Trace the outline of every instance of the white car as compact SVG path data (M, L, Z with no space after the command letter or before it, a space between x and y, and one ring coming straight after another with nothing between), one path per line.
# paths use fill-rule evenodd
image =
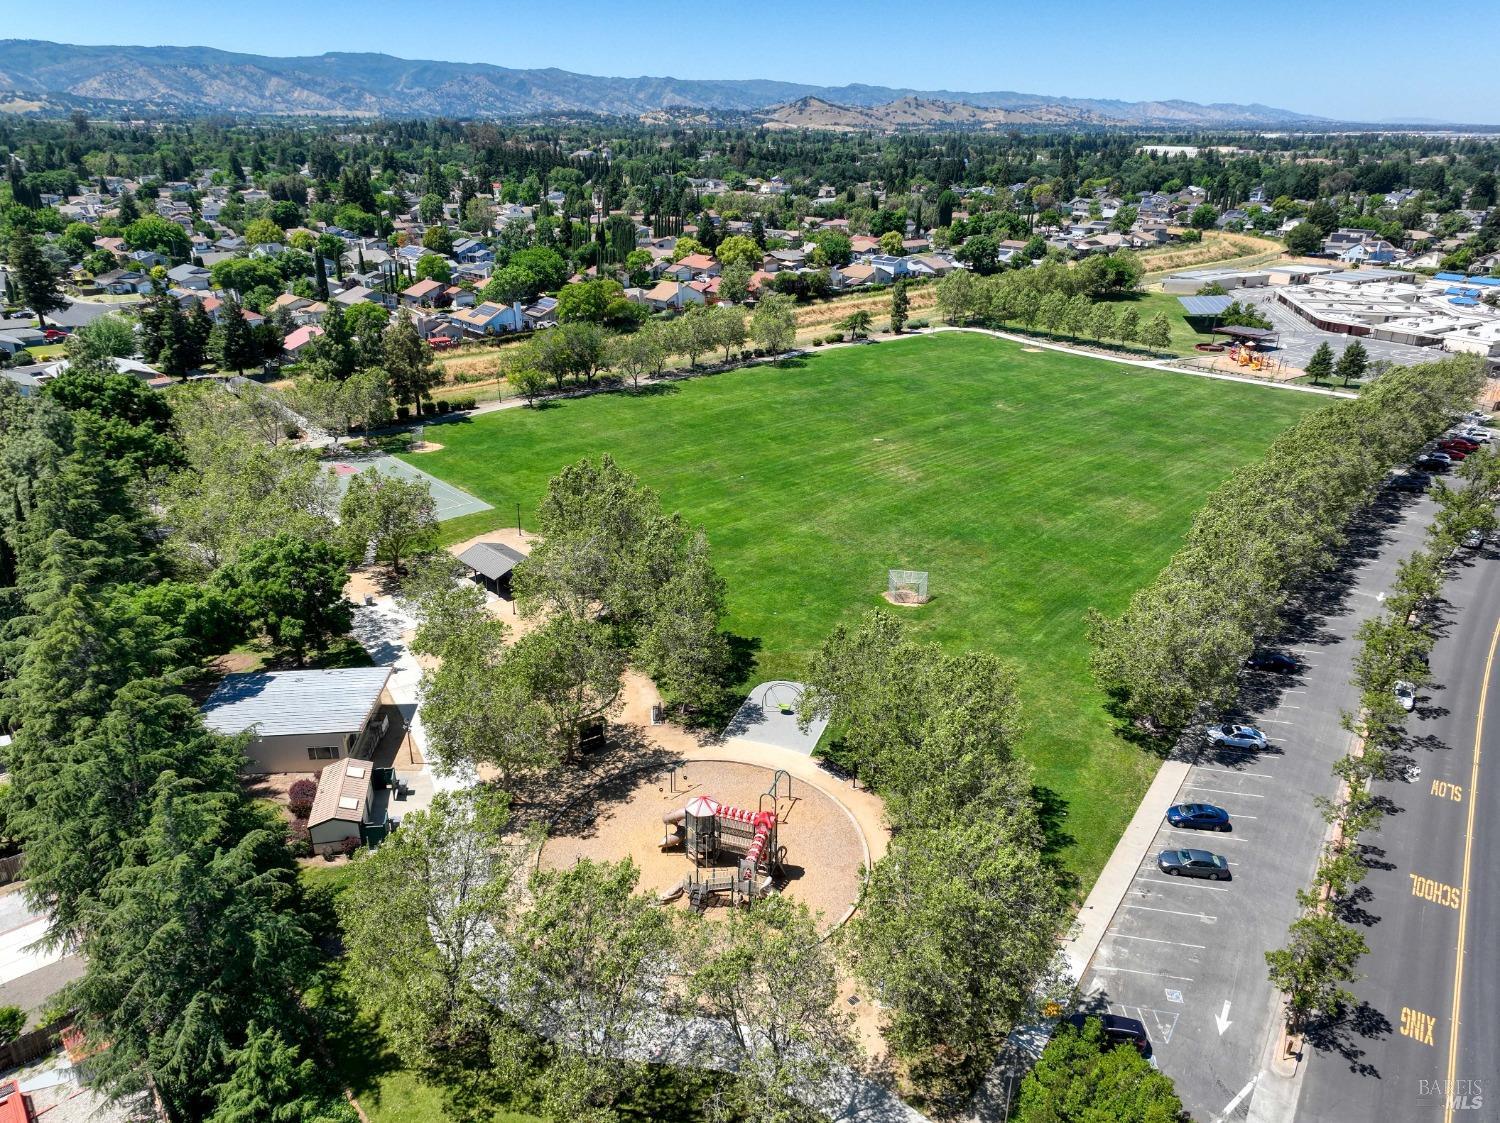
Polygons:
M1414 685L1403 680L1395 683L1393 692L1398 702L1406 712L1411 712L1414 708L1416 698Z
M1244 725L1231 725L1215 724L1207 727L1207 738L1210 745L1218 747L1226 747L1250 749L1265 749L1268 744L1266 736L1254 726Z
M1459 430L1458 435L1466 439L1482 444L1487 443L1493 438L1489 430L1478 426L1468 426Z
M1481 549L1484 546L1486 538L1484 531L1478 529L1474 529L1465 534L1460 544L1466 549L1473 550Z
M1463 420L1478 425L1489 425L1493 419L1492 415L1479 411L1471 411L1463 415Z

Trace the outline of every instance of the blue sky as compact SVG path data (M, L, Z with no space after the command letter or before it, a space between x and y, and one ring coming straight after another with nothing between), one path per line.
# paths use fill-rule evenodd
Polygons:
M1073 0L1065 5L1006 0L849 0L834 4L764 0L745 3L571 0L536 3L425 3L420 0L74 0L64 7L7 0L0 36L86 43L203 45L260 54L312 55L330 51L376 51L408 57L563 69L603 75L668 75L685 78L770 78L830 85L854 82L926 89L993 90L1134 100L1177 98L1201 102L1260 102L1309 113L1367 121L1418 118L1466 121L1500 120L1500 22L1487 3L1413 5L1407 0L1197 0L1196 4L1107 0Z

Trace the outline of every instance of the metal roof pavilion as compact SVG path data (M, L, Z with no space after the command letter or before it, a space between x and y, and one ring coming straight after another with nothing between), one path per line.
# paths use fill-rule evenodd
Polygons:
M1207 296L1183 296L1177 297L1187 315L1198 317L1211 317L1223 314L1233 301L1229 295L1209 295Z
M458 556L458 561L465 566L489 580L497 580L510 572L517 563L524 561L526 556L503 544L491 542L482 542L472 545Z

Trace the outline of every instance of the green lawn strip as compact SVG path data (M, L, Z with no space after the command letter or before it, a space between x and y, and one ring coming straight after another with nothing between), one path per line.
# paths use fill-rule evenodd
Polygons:
M1173 552L1208 491L1320 400L1312 397L1135 368L1051 351L1033 353L992 337L953 333L818 354L792 367L761 367L678 384L650 395L614 394L563 402L546 409L505 411L442 428L442 450L413 457L422 468L491 502L496 510L443 525L449 542L513 522L518 501L529 529L549 477L567 463L606 451L660 493L667 506L706 528L729 591L729 629L759 643L752 680L798 676L830 627L879 606L888 567L930 570L933 602L900 613L916 632L953 650L985 648L1013 662L1021 676L1026 729L1021 746L1041 785L1066 806L1064 861L1086 889L1101 868L1158 763L1115 735L1089 673L1084 613L1090 606L1112 613L1155 574Z

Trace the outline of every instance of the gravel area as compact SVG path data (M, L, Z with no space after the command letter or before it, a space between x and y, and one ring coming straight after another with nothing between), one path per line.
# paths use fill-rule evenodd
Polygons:
M658 893L675 885L693 868L680 849L661 850L664 829L662 814L681 807L694 796L707 795L724 804L756 810L760 794L770 789L772 774L766 767L727 761L689 760L671 769L645 771L623 783L617 778L609 785L612 797L593 806L593 815L568 815L569 830L550 837L542 848L538 864L545 869L565 868L583 858L609 862L629 856L641 871L640 891ZM784 794L779 802L778 842L786 849L786 894L822 914L821 925L828 929L842 922L858 899L865 850L861 834L846 809L830 795L801 779L792 779L790 800Z

